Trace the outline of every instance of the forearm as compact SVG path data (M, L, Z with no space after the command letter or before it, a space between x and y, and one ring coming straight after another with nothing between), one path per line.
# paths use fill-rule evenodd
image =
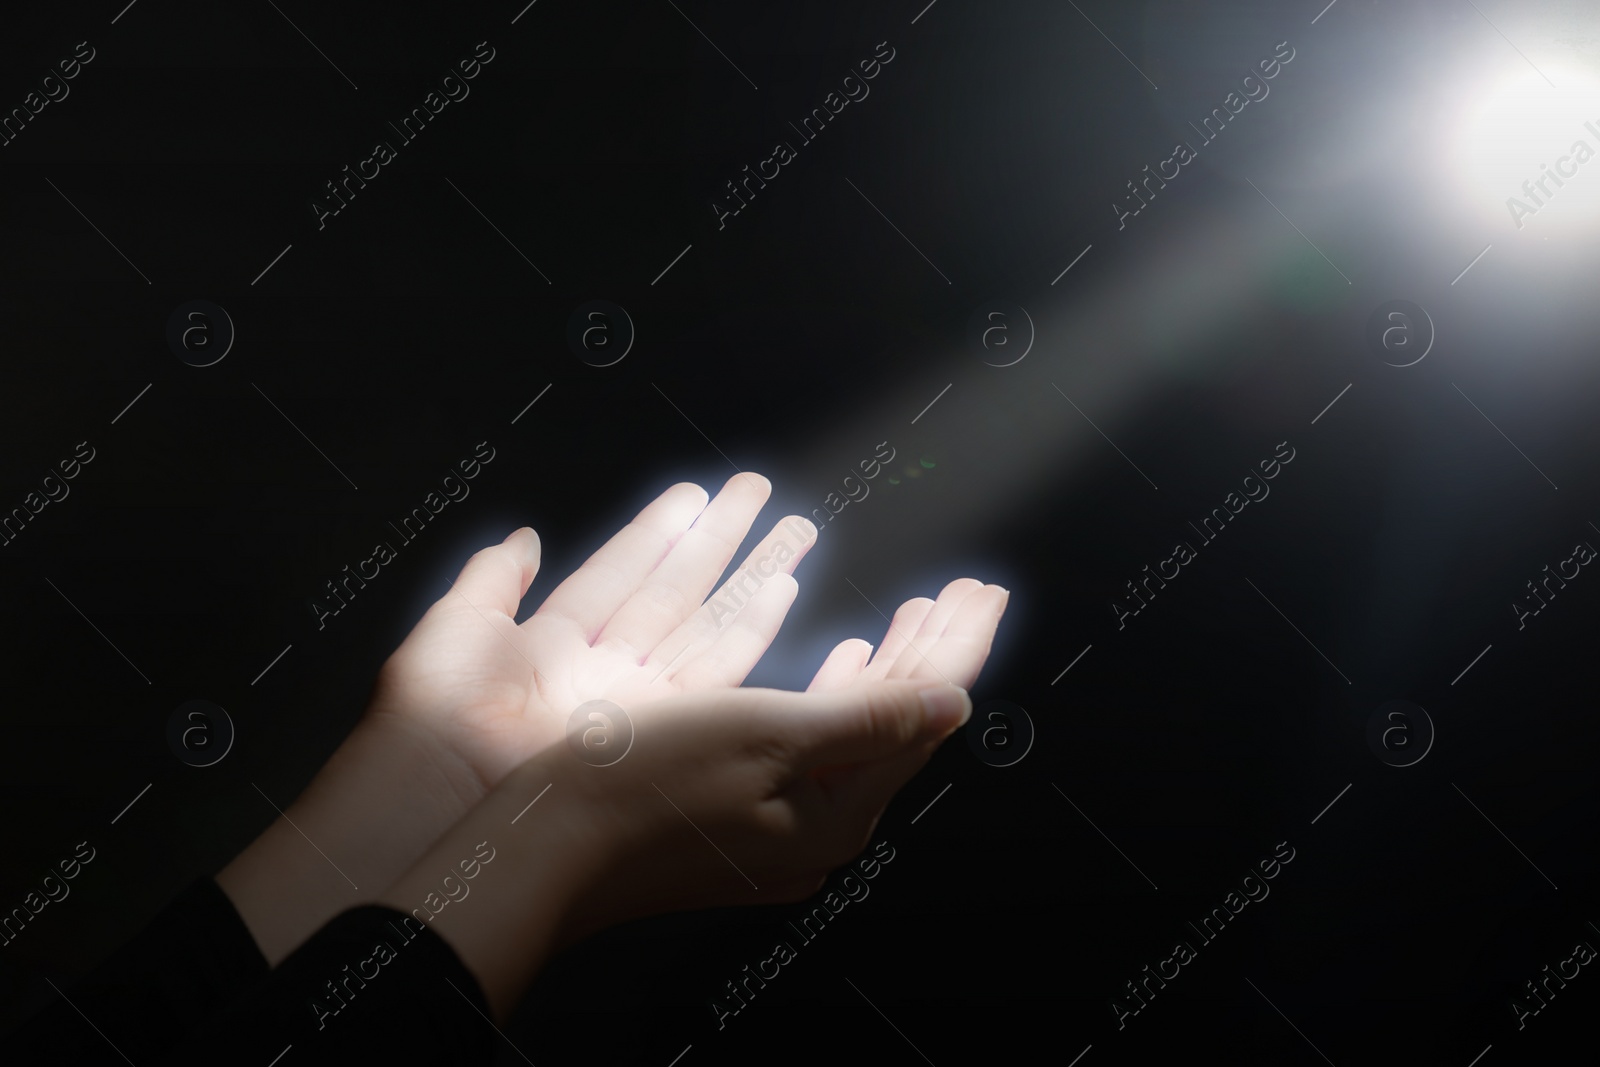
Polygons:
M269 964L275 966L335 915L351 907L372 902L481 796L482 786L468 768L451 764L451 757L413 727L395 719L365 717L299 797L215 878L234 904Z
M508 777L433 845L411 869L379 897L379 903L408 913L432 927L476 977L495 1016L504 1021L548 957L597 924L581 907L605 860L598 835L592 831L582 787L571 762L559 750L530 760Z

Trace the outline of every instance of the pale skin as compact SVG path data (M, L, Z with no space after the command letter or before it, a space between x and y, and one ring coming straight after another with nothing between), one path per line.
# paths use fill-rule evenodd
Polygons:
M757 544L745 561L754 573L776 572L720 602L741 604L731 617L707 599L770 494L770 482L744 472L731 478L714 500L688 482L669 488L574 572L520 625L514 617L539 568L540 539L527 527L473 556L446 595L430 609L380 671L366 714L295 803L217 876L272 966L342 910L408 889L402 877L435 845L448 854L461 827L499 818L504 803L529 800L513 785L544 774L540 789L558 776L528 763L544 752L545 766L564 751L568 714L581 703L604 698L626 709L635 722L664 722L658 737L675 738L715 707L777 731L740 743L798 753L792 722L759 713L774 699L883 701L887 683L937 683L940 689L970 686L986 656L1009 593L969 578L951 582L935 600L916 598L900 606L876 654L865 640L845 640L829 654L804 696L738 688L774 638L799 588L791 574L811 542L797 543L796 528L816 536L807 520L790 516ZM704 891L663 892L658 899L631 899L620 888L654 847L638 827L656 823L619 812L618 795L574 788L563 805L583 803L565 819L535 832L561 838L573 855L571 884L551 884L531 870L519 893L547 900L545 919L550 948L624 917L707 903ZM904 740L895 752L805 766L813 788L887 800L932 751L930 742ZM675 774L665 740L653 760L643 747L612 768L582 768L614 786L633 781L631 762L657 776L648 796L682 823L658 792ZM700 808L709 823L749 806L749 793L734 790ZM525 978L493 979L496 1005ZM597 827L581 847L558 828ZM820 867L790 873L814 888ZM436 921L447 940L451 938L448 908ZM531 929L527 960L543 958ZM407 911L422 900L401 896L396 905Z
M588 767L563 746L546 750L512 771L378 900L424 920L447 942L477 979L495 1017L504 1022L550 953L598 928L641 915L693 908L800 901L817 893L827 875L864 850L887 802L945 737L968 719L972 707L963 690L937 680L876 681L815 694L741 688L659 701L633 717L637 734L627 757L610 767ZM482 844L494 849L494 862L483 866L464 899L446 905L440 894L441 876ZM815 771L835 768L825 783Z

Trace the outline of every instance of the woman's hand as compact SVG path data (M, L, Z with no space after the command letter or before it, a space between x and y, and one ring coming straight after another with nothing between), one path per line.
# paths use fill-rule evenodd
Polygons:
M791 572L815 537L814 526L792 516L759 544L725 590L702 605L771 492L766 478L748 473L735 476L708 507L705 491L689 483L670 487L554 590L530 620L518 626L514 618L540 564L538 535L526 528L473 556L445 596L435 603L381 670L367 714L293 805L216 877L273 966L338 911L372 899L511 769L561 739L571 710L590 699L605 698L633 706L651 699L739 684L769 645L797 592Z
M647 914L692 907L801 899L816 891L827 874L862 849L888 799L917 772L941 741L971 714L967 692L985 663L1010 594L1002 588L963 578L947 585L936 601L920 597L901 606L874 658L869 644L853 638L836 646L804 695L771 690L738 689L658 702L631 712L637 746L648 731L655 731L663 747L677 753L672 772L692 791L704 783L710 797L721 797L726 775L743 776L749 768L715 766L717 744L696 742L704 708L718 714L755 717L744 737L766 761L766 796L760 817L795 834L795 852L768 859L772 867L737 878L730 863L712 879L703 853L685 852L687 820L667 825L639 821L638 786L625 775L606 777L611 767L593 768L584 779L601 791L592 807L610 814L615 832L599 836L612 841L632 839L632 844L616 848L610 875L568 923L566 939L576 939L603 925ZM920 717L909 694L914 692L952 705ZM651 784L660 797L680 806L685 802L658 781ZM816 732L807 733L799 716L817 714ZM808 822L826 810L832 829ZM760 900L747 896L751 880L762 888ZM956 725L939 720L959 705ZM696 862L681 868L674 865L693 856ZM634 758L632 749L618 767ZM681 716L683 729L671 729Z
M464 802L474 802L514 766L563 739L570 711L589 700L606 699L630 709L661 698L738 686L769 647L799 589L791 573L815 539L815 527L794 515L774 527L713 599L706 599L771 493L770 483L758 474L736 474L709 504L702 488L685 482L669 488L556 588L530 618L518 625L514 617L540 566L540 541L529 527L472 556L446 596L434 604L380 671L368 714L372 724L420 733L434 746L440 758L470 772L460 783Z
M967 720L972 707L965 691L940 681L868 681L831 691L801 694L747 688L660 700L629 712L636 733L626 757L606 767L589 766L564 745L549 748L515 770L380 898L380 902L428 921L477 977L496 1016L504 1020L548 955L577 937L626 919L686 908L798 901L817 891L825 877L864 848L887 802L945 737ZM488 847L496 859L480 871L469 895L447 905L437 892L441 873ZM827 783L812 772L835 768Z
M532 617L520 625L514 619L539 565L538 538L527 528L472 557L446 596L433 606L381 670L368 713L292 806L216 877L273 966L334 914L373 898L517 764L563 740L570 711L591 699L606 699L633 710L671 697L736 688L769 646L797 592L791 573L816 536L810 523L792 516L776 526L717 595L705 600L771 491L759 475L740 474L708 505L701 489L684 483L667 490L554 591ZM966 579L948 585L937 602L917 599L900 608L876 658L865 641L845 641L830 656L811 685L817 691L887 679L939 677L966 686L975 678L1004 605L1005 591Z

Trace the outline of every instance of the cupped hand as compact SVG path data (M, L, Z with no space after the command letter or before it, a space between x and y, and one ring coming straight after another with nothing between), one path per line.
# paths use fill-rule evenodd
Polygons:
M579 779L598 791L587 806L610 820L596 839L611 842L608 873L570 921L568 938L625 919L680 908L800 900L816 892L830 872L864 848L890 798L922 767L936 747L971 714L969 689L986 661L1010 592L962 578L947 585L936 600L917 598L901 605L875 655L867 641L850 639L835 647L804 695L760 688L707 693L661 701L633 711L634 747L620 764L578 771ZM714 842L726 864L716 862L707 842ZM925 705L942 700L942 711Z
M813 894L827 875L864 848L887 802L941 740L967 720L972 706L964 690L939 681L873 680L827 692L796 693L759 689L738 689L683 695L655 702L634 712L635 740L624 759L603 767L589 766L564 745L545 750L511 772L379 900L430 924L475 974L496 1016L505 1017L549 954L590 932L628 919L686 908L795 901ZM452 907L431 892L452 863L475 847L494 849L495 865L478 876L467 902ZM826 766L862 770L825 785L812 772Z
M792 572L817 535L807 520L791 516L774 527L716 595L706 599L770 494L770 483L756 474L739 474L710 503L699 487L683 483L667 490L560 585L524 624L514 620L539 566L539 540L528 528L473 556L445 596L434 604L380 671L366 716L287 812L216 876L270 961L276 963L357 893L389 884L512 769L540 752L561 747L572 711L589 700L608 699L634 714L688 696L735 691L773 640L797 592ZM947 586L936 601L914 599L899 608L875 657L866 641L845 641L829 656L810 686L815 694L891 681L936 679L968 687L985 658L1007 593L966 578ZM923 756L912 752L865 768L819 766L810 772L818 788L845 788L856 775L864 787L902 780Z
M714 597L707 598L772 491L767 478L741 472L711 502L699 486L683 482L667 489L554 590L532 616L519 625L514 618L540 566L540 538L528 527L471 557L447 594L434 604L382 668L369 707L369 719L419 729L441 752L465 765L479 796L511 768L563 738L570 712L589 700L606 699L628 709L667 697L738 686L770 645L798 592L792 572L816 537L815 527L793 515L773 527Z

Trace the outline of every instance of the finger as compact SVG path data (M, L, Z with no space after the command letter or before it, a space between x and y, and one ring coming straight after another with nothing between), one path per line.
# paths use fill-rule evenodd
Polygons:
M453 590L479 611L498 611L513 619L539 567L541 547L537 533L529 527L522 527L511 534L500 544L481 549L469 559L453 583ZM455 597L447 595L442 602L453 601Z
M970 717L971 700L965 691L948 685L895 681L854 686L835 692L819 694L783 694L791 699L771 701L772 715L761 718L777 722L791 775L796 779L818 768L879 760L907 753L925 741L946 735ZM772 729L759 722L749 728L755 731Z
M856 679L864 669L872 652L872 644L861 639L853 638L844 641L835 646L819 669L808 687L807 692L820 692L841 688Z
M875 655L863 674L870 679L881 680L887 677L889 669L921 627L923 621L936 604L931 598L919 597L907 601L898 608Z
M565 618L574 623L591 643L608 619L622 606L706 506L707 493L692 483L678 483L661 494L552 592L535 614Z
M1009 592L993 584L963 598L955 614L910 676L912 680L945 681L967 689L974 683L991 649L993 636L1009 599ZM898 790L921 768L940 741L932 741L899 755L871 763L821 768L813 772L832 804L854 819L875 818Z
M925 650L906 676L915 679L943 680L958 686L971 687L991 650L994 635L1009 599L1009 591L995 585L987 585L963 599L944 629Z
M692 650L671 676L675 684L686 690L739 686L771 644L798 593L798 583L790 574L778 573L765 582L701 651Z
M968 689L976 680L990 652L993 636L1009 600L1009 591L991 584L963 599L956 612L911 676L912 680L943 681ZM821 768L814 772L835 809L848 813L851 819L875 818L898 790L917 773L943 738L873 763Z
M659 669L685 663L709 647L726 624L776 574L791 574L816 540L816 527L801 516L788 516L776 525L752 551L718 591L654 647L644 662Z
M595 643L620 648L640 660L700 606L735 553L771 492L771 482L757 474L746 472L732 477L661 561L603 627Z
M924 619L917 633L888 669L888 678L910 678L918 668L927 666L926 650L936 642L962 602L982 588L984 584L974 579L962 578L951 582L942 590L932 609Z

